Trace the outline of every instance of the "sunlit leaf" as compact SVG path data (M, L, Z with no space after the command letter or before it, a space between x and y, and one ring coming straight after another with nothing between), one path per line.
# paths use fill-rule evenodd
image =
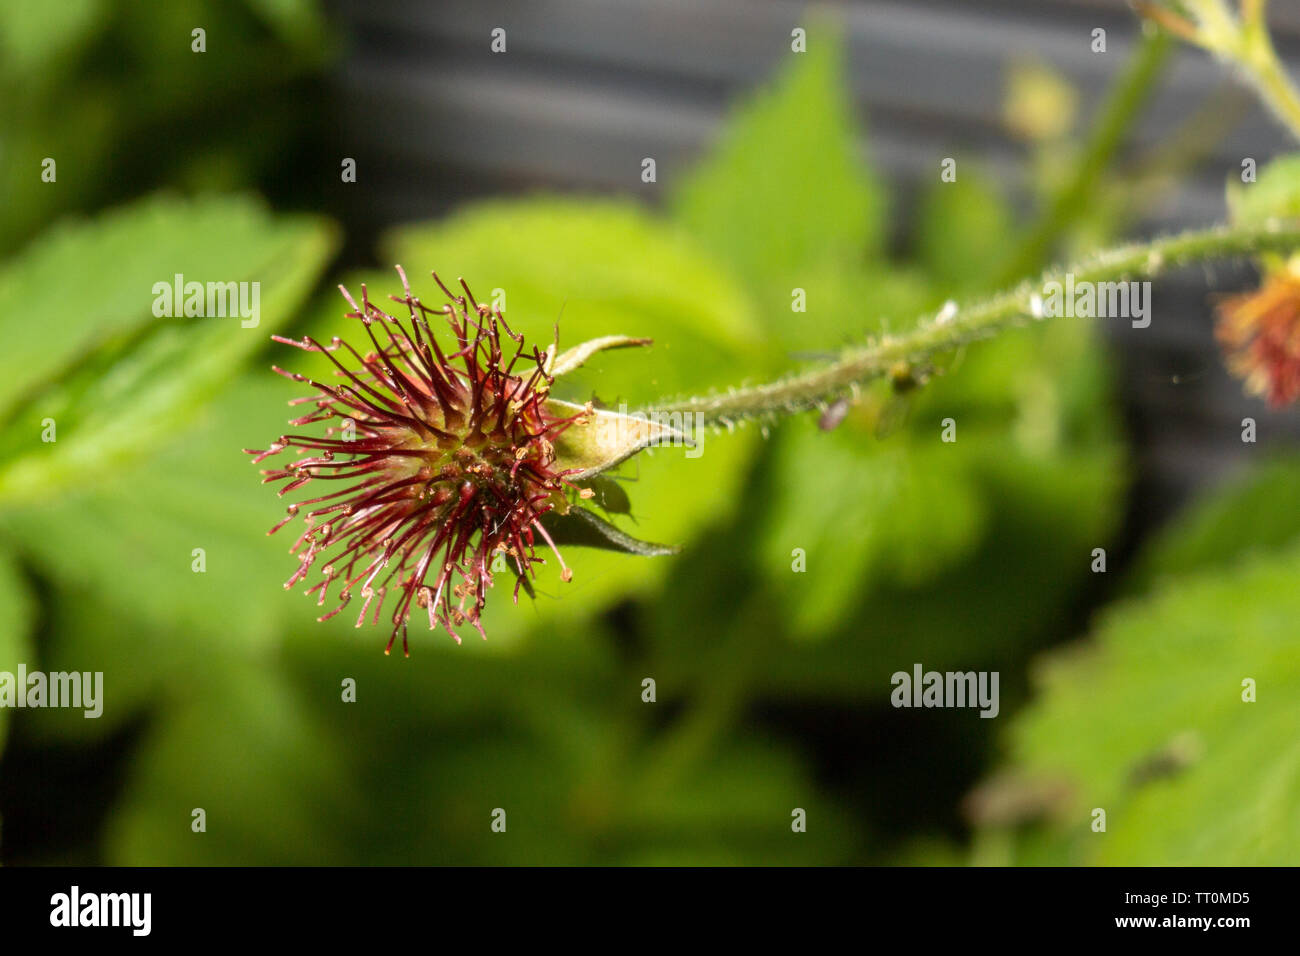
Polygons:
M1112 865L1287 865L1300 853L1300 740L1294 730L1300 720L1300 659L1295 652L1295 622L1300 614L1300 553L1293 548L1281 554L1257 556L1231 571L1214 570L1176 580L1144 600L1127 602L1109 612L1088 645L1053 661L1042 678L1038 703L1014 726L1014 765L1020 773L1066 778L1072 786L1054 833L1060 859ZM1094 807L1107 811L1105 834L1091 830Z
M880 251L883 241L885 191L859 160L857 124L844 76L842 42L833 26L818 23L808 30L808 52L790 53L770 88L749 97L726 126L720 142L672 195L675 216L756 288L767 289L812 267L850 269ZM788 288L784 308L790 309Z
M255 202L243 199L182 201L160 197L111 213L96 223L64 226L0 272L0 332L9 344L0 367L0 403L8 414L0 438L0 497L45 500L55 488L93 486L108 469L153 446L186 423L199 404L229 380L231 370L265 345L268 334L292 318L334 249L335 233L325 220L302 217L276 218ZM155 302L166 305L158 285L174 287L177 274L189 283L236 283L241 313L222 317L156 317ZM33 319L37 310L56 316L53 325ZM213 297L213 305L234 303Z
M1254 555L1284 550L1300 539L1300 460L1290 455L1263 463L1210 494L1179 515L1146 544L1126 584L1134 591L1146 590L1159 581L1189 573L1229 568Z

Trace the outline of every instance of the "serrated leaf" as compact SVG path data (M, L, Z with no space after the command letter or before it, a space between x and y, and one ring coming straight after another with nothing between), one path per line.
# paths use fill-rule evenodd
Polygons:
M849 268L878 253L883 245L884 190L859 162L854 110L845 85L843 43L834 26L816 23L808 32L808 53L791 53L771 87L751 97L729 121L719 144L671 197L675 217L756 287L814 266Z
M1293 455L1263 463L1211 493L1178 516L1146 544L1126 585L1132 592L1146 590L1162 579L1219 568L1226 569L1255 554L1283 550L1300 540L1300 459Z
M158 442L189 419L199 404L229 380L231 369L265 345L268 334L292 318L333 251L336 233L327 221L305 217L273 217L257 202L241 199L184 200L154 198L107 215L95 223L64 227L0 273L0 331L15 342L1 371L0 402L8 401L5 426L0 432L0 495L11 500L40 499L66 486L94 484L110 469ZM259 282L259 325L246 327L241 317L182 318L154 317L155 283L173 283L177 273L190 282ZM31 311L50 298L57 336L41 323L30 321ZM52 421L57 441L43 440Z
M110 211L94 219L70 219L57 224L0 269L0 332L7 345L0 359L0 410L9 413L16 401L117 338L160 322L153 312L156 282L171 284L176 272L199 282L270 278L260 273L303 237L302 220L274 220L260 204L245 198L188 200L160 195Z
M1259 556L1230 571L1217 570L1180 579L1144 600L1127 602L1109 611L1089 645L1054 660L1042 679L1038 702L1013 725L1014 767L1020 774L1068 779L1071 790L1059 814L1066 822L1048 830L1059 861L1112 865L1289 865L1300 852L1300 736L1300 659L1295 652L1295 622L1300 616L1300 552L1294 548L1276 556ZM1107 810L1107 832L1093 834L1090 824L1094 807ZM1244 700L1246 680L1255 682L1256 700Z

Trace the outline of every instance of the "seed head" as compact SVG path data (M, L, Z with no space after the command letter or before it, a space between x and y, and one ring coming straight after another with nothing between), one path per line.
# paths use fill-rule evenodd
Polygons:
M360 305L340 286L369 342L362 353L337 336L327 346L312 338L275 340L329 357L339 381L328 384L276 367L277 372L316 391L290 404L311 406L308 413L289 422L296 428L324 423L323 434L286 433L264 450L248 450L257 463L292 450L297 458L264 473L264 482L281 483L280 496L307 486L340 488L292 503L272 534L301 515L305 527L291 549L300 562L285 588L315 576L307 590L320 606L335 603L319 620L329 619L359 598L356 626L378 622L388 604L392 630L386 654L400 631L408 655L407 624L413 613L423 611L432 630L442 627L459 642L456 630L467 622L483 634L480 615L493 580L491 565L499 552L516 575L514 595L542 560L535 549L539 539L549 545L566 581L572 576L540 520L548 511L568 509L571 478L584 470L558 461L555 442L591 410L548 401L554 356L524 344L499 310L477 302L464 281L455 293L433 275L448 301L431 308L416 298L399 266L404 295L390 297L406 315L399 318L372 303L363 284ZM434 329L444 325L451 333L445 351Z
M1219 317L1215 335L1226 350L1230 369L1245 381L1246 391L1264 396L1272 407L1282 407L1300 397L1300 260L1293 260L1292 265L1269 272L1258 291L1226 298L1218 307Z

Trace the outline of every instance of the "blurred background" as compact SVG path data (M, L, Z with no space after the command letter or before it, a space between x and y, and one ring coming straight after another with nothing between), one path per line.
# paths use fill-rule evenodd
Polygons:
M334 285L396 290L392 264L466 278L481 298L503 289L510 324L542 342L617 333L655 337L653 350L607 353L564 385L567 399L636 404L758 381L958 300L993 292L1062 259L1128 238L1224 220L1224 182L1295 147L1219 63L1143 32L1122 0L785 3L772 0L562 0L461 2L0 0L0 331L9 345L0 374L0 669L103 671L104 716L69 710L0 710L0 861L9 864L1212 864L1293 862L1300 843L1300 670L1294 662L1300 418L1242 394L1213 343L1213 297L1255 284L1249 262L1183 271L1157 283L1151 327L1062 319L947 355L915 394L870 388L835 432L818 431L814 416L708 436L698 460L663 450L626 464L602 512L637 537L683 544L680 557L644 559L569 548L572 584L544 574L535 601L491 595L485 643L412 630L412 657L382 655L386 630L317 623L315 602L281 588L294 566L288 533L266 538L282 507L242 453L282 434L295 390L268 366L310 370L309 357L269 343L271 333L355 336ZM890 674L925 669L998 671L1001 714L892 708ZM260 281L262 321L154 316L152 286L179 273L200 281ZM1278 3L1271 18L1280 53L1300 69L1300 9ZM1245 677L1268 689L1251 705L1239 698ZM940 420L960 422L956 444L939 443ZM957 182L939 182L946 157L957 159Z

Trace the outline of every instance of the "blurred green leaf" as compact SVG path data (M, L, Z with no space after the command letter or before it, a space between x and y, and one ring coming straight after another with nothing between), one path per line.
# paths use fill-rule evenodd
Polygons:
M254 654L277 638L288 621L312 621L315 606L284 592L282 585L294 567L285 533L269 541L265 533L279 517L275 496L259 484L259 474L241 448L263 446L282 432L286 408L282 380L266 371L238 378L154 456L66 498L5 512L0 521L34 563L70 595L91 594L99 625L79 624L75 616L61 615L55 626L69 647L60 652L76 670L88 669L81 661L99 661L109 687L172 680L227 653ZM103 625L131 621L131 627Z
M1146 599L1119 604L1105 616L1092 643L1056 658L1043 676L1039 702L1013 726L1014 761L1018 772L1045 777L1065 776L1073 788L1060 813L1068 821L1053 831L1059 853L1076 862L1110 865L1287 865L1300 853L1300 739L1294 731L1300 719L1300 667L1294 623L1300 615L1300 552L1293 548L1279 555L1258 556L1229 571L1217 569L1179 579ZM1106 833L1091 832L1092 808L1107 810ZM1243 701L1245 679L1257 684L1257 701Z
M674 600L657 609L654 621L655 671L664 681L687 681L699 668L699 646L713 643L742 609L756 603L762 631L776 636L770 643L751 642L745 653L753 669L753 692L781 699L883 701L891 689L889 675L918 661L944 669L988 669L1012 672L1037 643L1060 636L1060 622L1089 582L1090 549L1107 541L1118 520L1124 472L1113 452L1081 451L1048 459L1026 455L1005 433L980 436L981 451L966 461L967 478L981 508L983 533L911 584L897 580L886 567L876 578L859 577L854 593L842 596L836 582L813 583L811 575L839 576L839 566L810 549L806 573L793 573L790 543L780 549L754 549L748 526L734 527L714 537L708 553L680 558L665 589ZM861 545L846 542L855 526L843 523L841 536L829 539L833 555ZM814 601L840 602L837 616L803 604ZM761 487L741 508L746 513L771 492ZM823 532L812 524L798 534L804 540ZM746 595L740 602L718 602L718 594ZM790 647L790 635L814 638ZM1007 687L1003 709L1015 705ZM759 473L777 474L761 461Z
M52 490L71 485L83 488L101 479L108 468L160 442L190 419L198 405L229 380L231 370L265 345L268 333L289 321L335 249L335 231L325 219L273 216L255 201L240 198L187 201L157 198L109 214L95 223L64 225L0 271L0 331L11 344L0 366L0 403L8 414L0 438L0 495L13 499L47 498ZM187 282L258 283L260 324L246 328L242 317L154 317L155 283L172 284L177 273ZM32 316L42 309L59 315L58 335ZM42 441L48 419L57 426L57 442Z
M789 595L789 614L794 631L802 636L824 633L864 591L884 580L915 584L972 548L984 524L984 507L968 473L951 465L962 451L935 438L931 443L879 440L869 431L847 422L831 434L820 432L809 417L783 425L774 478L778 495L769 514L760 521L759 545L768 579L780 583L781 591ZM796 567L795 549L802 551L801 566Z
M920 390L894 396L887 382L868 390L836 431L821 434L809 420L783 424L777 434L773 489L757 527L764 579L781 598L795 634L828 636L881 588L891 588L894 602L915 603L906 591L926 586L982 548L985 534L1000 543L1002 553L1023 555L1030 576L1064 556L1063 577L1039 594L1055 598L1040 609L1045 616L1059 613L1061 600L1086 579L1087 563L1080 557L1105 544L1117 520L1124 475L1117 426L1108 398L1108 381L1094 330L1083 323L1049 323L969 347ZM1029 551L1009 539L1005 519L989 521L990 501L1004 497L1009 488L1043 506L1027 512L1042 524L1017 528L1035 542ZM949 634L949 644L966 639L971 619L953 602L942 600L925 606L934 613L960 615L960 620L935 621L912 639L921 642L927 634ZM1016 579L1003 576L983 585L995 605L999 587L1017 589ZM792 548L805 548L808 572L792 571ZM955 442L940 440L948 418L955 423ZM871 607L870 616L892 615L892 609ZM1033 629L1016 625L1012 632L1026 637Z
M107 9L106 0L66 0L53 4L40 3L35 0L12 0L0 5L0 68L9 80L21 78L28 83L44 83L56 71L54 61L69 54L88 40Z
M949 290L950 295L968 289L986 290L997 281L997 269L1012 249L1013 227L1008 207L991 180L981 173L977 163L962 161L960 175L955 182L934 182L922 195L915 225L916 259L938 288Z
M1230 176L1227 186L1227 199L1231 222L1240 225L1261 225L1273 219L1300 218L1300 154L1292 154L1274 159L1258 170L1255 183L1241 183L1239 175Z
M894 397L886 384L868 389L835 433L820 434L809 421L783 423L777 431L770 492L756 522L761 571L795 634L825 636L881 588L917 589L978 550L986 528L987 498L1000 494L991 481L1019 485L1069 459L1077 470L1080 453L1097 453L1099 465L1073 473L1093 482L1081 490L1097 506L1088 533L1094 543L1115 520L1117 430L1105 403L1107 385L1092 331L1075 329L1031 329L960 353L917 395ZM975 168L926 194L914 232L919 269L867 264L881 245L882 190L856 165L852 110L845 95L838 44L824 41L796 59L776 86L742 111L720 149L674 198L677 216L751 281L771 338L793 354L810 359L874 329L897 333L952 294L982 287L1010 239L1011 217L1001 196ZM940 443L941 422L950 417L958 424L957 443ZM1027 470L1023 475L985 466L994 457ZM794 548L803 548L810 571L794 571ZM1057 544L1063 554L1090 542L1070 539ZM1073 510L1075 500L1062 494L1052 506ZM1057 522L1049 509L1041 513L1045 530ZM935 631L962 632L935 622Z
M621 203L542 198L522 201L479 203L444 221L398 228L381 242L383 258L404 266L416 292L433 305L446 299L428 276L433 269L453 288L462 275L481 302L503 302L509 326L543 349L552 344L558 324L561 350L608 335L654 338L650 347L601 351L557 382L556 397L582 403L597 389L606 408L644 403L681 391L729 384L752 370L756 328L751 301L726 273L717 270L688 238L634 206ZM374 292L401 292L396 275L390 272Z
M191 685L189 695L169 701L134 760L131 779L109 824L106 839L108 860L115 865L316 865L349 861L343 828L348 821L367 815L336 746L309 717L309 712L272 667L245 664L220 673L222 679ZM206 832L193 831L194 810L204 810Z
M1293 455L1260 464L1180 514L1145 545L1138 561L1126 584L1132 591L1144 591L1169 578L1216 569L1227 570L1257 554L1283 551L1300 539L1300 459Z
M820 26L811 33L808 54L791 53L772 87L751 96L730 119L721 141L672 197L679 220L725 257L750 281L815 263L832 263L846 267L858 265L863 257L878 253L883 242L884 190L870 179L868 171L858 160L856 123L845 81L843 42L831 27Z
M844 76L842 43L833 26L821 25L808 30L808 53L792 53L774 84L745 103L730 120L720 142L671 197L675 217L751 285L770 333L784 343L819 339L816 316L839 317L824 308L830 294L822 288L839 272L855 272L881 252L884 243L885 189L859 160L858 132ZM802 288L807 296L809 314L791 313L792 289ZM865 316L853 313L862 329ZM803 337L792 339L791 327Z

